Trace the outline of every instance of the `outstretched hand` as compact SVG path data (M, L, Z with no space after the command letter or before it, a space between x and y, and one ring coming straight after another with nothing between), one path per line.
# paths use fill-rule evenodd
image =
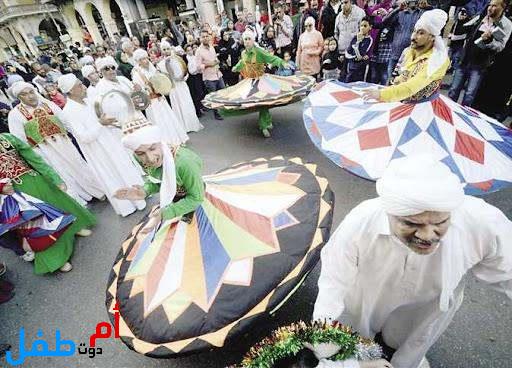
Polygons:
M117 199L124 200L141 200L145 199L146 195L146 194L142 186L138 185L135 185L129 188L123 188L118 190L114 193L114 197Z

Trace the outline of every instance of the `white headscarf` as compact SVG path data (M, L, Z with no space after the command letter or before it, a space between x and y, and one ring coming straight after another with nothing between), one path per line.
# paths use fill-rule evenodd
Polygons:
M246 29L243 33L242 35L242 39L249 38L253 40L255 40L256 36L254 32L250 29Z
M62 75L58 79L58 87L63 93L68 94L78 81L78 79L74 74L70 73Z
M422 29L435 36L433 53L428 62L427 69L427 75L430 76L440 68L448 59L448 52L445 44L441 36L441 31L445 25L448 19L448 16L446 12L440 9L436 9L424 12L415 24L415 30Z
M173 155L167 143L161 141L162 133L158 127L150 125L138 129L124 136L122 140L123 144L130 150L135 151L142 145L150 145L156 143L161 143L163 152L162 177L160 184L160 209L172 203L176 193L176 170Z
M315 30L315 19L313 17L309 16L310 17L307 17L304 23L304 25L311 23L313 26L312 30L311 31Z
M9 90L13 97L18 98L18 95L24 90L28 88L29 89L35 90L35 87L31 84L24 81L21 81L13 83Z
M136 49L133 53L133 58L135 62L139 62L140 60L144 58L148 58L149 57L147 52L145 50L141 49Z
M172 48L172 45L167 41L166 40L162 40L160 43L160 47L161 49L168 48Z
M96 70L94 66L92 65L86 65L81 68L81 72L84 78L88 78L89 75L96 72Z
M95 64L98 71L100 71L104 68L108 66L113 66L117 68L119 66L118 65L114 59L114 58L110 56L105 56L107 57L100 58L96 60Z
M444 164L430 156L419 155L393 160L378 181L376 187L384 209L386 213L397 216L407 216L419 214L428 211L451 212L455 210L463 203L465 196L462 185L458 177ZM442 290L440 300L440 310L448 311L450 299L456 286L451 276L461 264L462 250L451 243L442 243L441 247L442 257Z

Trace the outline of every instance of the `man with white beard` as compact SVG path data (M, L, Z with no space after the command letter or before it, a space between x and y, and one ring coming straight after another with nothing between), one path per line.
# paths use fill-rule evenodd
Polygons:
M83 205L93 197L100 198L104 197L104 193L95 178L86 161L82 158L69 137L65 125L62 110L52 102L45 99L37 93L34 86L25 82L17 82L12 85L10 90L13 95L20 100L20 104L10 111L8 117L9 131L18 138L27 143L53 167L64 181L67 188L66 192L76 200Z
M390 353L390 362L394 368L414 368L427 366L425 354L447 328L462 303L464 286L463 277L470 270L475 277L512 298L512 251L509 242L512 237L512 222L498 209L477 198L465 195L458 177L444 164L428 156L411 156L393 161L376 183L378 197L361 203L347 215L322 251L322 268L318 283L319 291L314 310L313 319L336 319L351 326L363 336L376 337Z
M67 103L63 110L65 120L71 131L77 140L80 147L97 179L103 187L107 197L117 214L125 217L137 210L145 209L145 201L124 201L114 198L114 193L121 188L144 184L139 171L132 162L120 140L107 126L116 122L113 118L98 119L91 105L86 103L87 89L79 79L73 74L66 74L59 78L58 83L59 89L68 96Z

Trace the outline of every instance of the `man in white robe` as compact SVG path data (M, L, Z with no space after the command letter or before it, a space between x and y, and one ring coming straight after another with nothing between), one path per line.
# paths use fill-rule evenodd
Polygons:
M414 368L426 366L424 356L448 326L462 302L464 285L462 279L469 270L480 280L505 293L512 298L512 250L507 243L512 237L512 223L501 211L479 199L465 195L459 180L445 165L430 157L419 156L394 160L377 183L378 197L361 203L347 215L322 251L322 268L318 283L319 291L314 310L314 319L337 319L350 325L365 337L381 336L383 343L395 351L390 361L394 368Z
M81 72L84 78L86 78L90 83L89 87L87 87L87 100L94 104L97 94L96 87L100 80L99 74L94 66L95 65L86 65L81 68Z
M192 131L196 132L204 128L203 127L196 114L194 103L191 96L189 88L186 82L188 75L187 70L187 66L183 59L177 55L174 49L170 43L166 41L160 42L161 51L165 56L157 65L158 70L168 75L173 82L174 86L169 95L172 108L181 120L187 133Z
M100 198L104 197L104 193L87 163L81 156L69 137L68 137L62 110L52 102L41 97L36 91L33 85L25 82L16 82L10 89L11 93L20 100L19 104L9 112L8 118L9 132L23 141L30 144L38 154L42 156L58 173L65 183L67 188L65 191L76 200L83 205L93 197Z
M124 217L134 212L145 208L145 201L123 201L115 198L114 193L121 188L144 184L139 171L132 162L120 140L107 126L113 124L116 120L106 118L98 119L91 105L86 103L87 89L74 74L66 74L59 78L58 83L59 89L67 95L68 99L63 111L65 120L72 133L76 138L81 149L98 181L102 185L108 199L112 205L116 213Z
M150 95L150 104L146 111L147 118L161 130L165 137L167 142L177 145L185 143L189 139L185 129L185 125L169 105L165 97L159 94L155 93L151 84L150 79L158 72L153 64L150 62L148 54L145 50L138 49L132 54L137 65L132 69L132 79L134 83L144 89Z

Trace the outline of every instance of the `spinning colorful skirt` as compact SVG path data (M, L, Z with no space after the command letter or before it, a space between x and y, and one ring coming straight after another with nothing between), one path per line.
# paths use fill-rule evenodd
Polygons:
M320 250L329 236L332 218L333 196L326 179L317 174L316 165L303 163L299 158L287 160L280 156L269 160L263 159L237 164L214 175L205 176L205 200L195 211L191 223L175 222L146 234L140 232L147 218L134 228L115 261L108 285L106 305L112 321L115 321L115 304L119 306L119 328L121 339L129 348L151 357L168 358L223 346L230 338L247 329L254 319L275 312L300 285L319 260Z
M32 251L38 252L46 249L55 243L59 237L63 234L70 224L75 221L75 217L69 214L67 214L40 200L23 193L16 192L12 195L0 195L0 236L9 231L14 231L26 240Z
M205 107L219 110L223 116L234 116L259 111L259 128L263 131L272 128L272 121L269 108L286 105L301 100L308 94L315 83L315 79L307 75L297 75L284 77L263 73L267 64L275 66L282 66L285 62L278 57L270 54L259 47L255 46L243 51L240 61L235 67L240 72L244 79L236 85L208 94L203 101Z
M512 131L497 121L473 109L458 104L447 97L436 93L421 101L406 103L401 102L379 103L365 102L361 97L361 89L378 86L366 83L353 83L347 84L335 81L326 81L319 85L317 89L308 96L303 115L306 129L315 145L330 159L339 166L365 179L377 180L390 162L406 156L424 154L432 155L445 164L459 177L465 188L466 194L477 195L497 191L512 184Z

